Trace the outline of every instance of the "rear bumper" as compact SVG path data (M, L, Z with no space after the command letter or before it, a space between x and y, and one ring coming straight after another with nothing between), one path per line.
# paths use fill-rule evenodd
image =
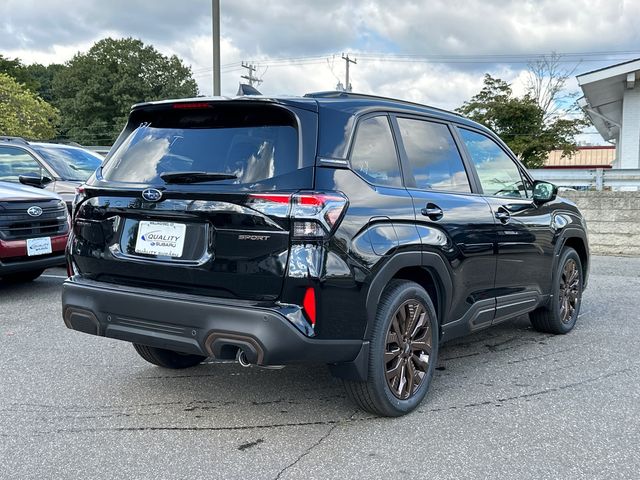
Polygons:
M274 365L294 363L340 363L354 360L364 344L361 340L323 340L306 337L287 319L281 310L250 305L222 303L217 299L128 287L91 281L74 277L64 282L62 296L64 321L68 328L88 333L181 352L228 359L238 347L244 351L249 362L261 365Z

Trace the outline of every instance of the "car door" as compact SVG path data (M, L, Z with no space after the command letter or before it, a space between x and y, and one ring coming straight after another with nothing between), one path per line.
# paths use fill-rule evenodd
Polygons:
M553 245L554 233L552 226L552 213L550 207L536 205L532 200L531 181L518 163L505 148L489 136L478 131L459 127L458 132L472 163L485 199L489 204L497 221L495 223L495 238L497 257L496 281L497 311L494 322L509 318L532 309L548 291L551 281L554 249Z
M453 294L449 316L444 323L459 323L461 328L475 329L491 323L494 315L494 303L493 293L496 262L493 250L494 219L490 207L482 197L473 193L473 183L469 176L448 124L419 117L395 115L393 119L405 174L405 182L413 201L417 227L421 236L424 256L427 252L438 252L447 259L452 272Z

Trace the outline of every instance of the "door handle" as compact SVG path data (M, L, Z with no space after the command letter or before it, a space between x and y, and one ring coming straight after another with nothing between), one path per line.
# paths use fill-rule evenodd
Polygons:
M507 209L503 207L499 207L497 211L495 213L495 218L499 220L501 223L505 224L509 222L511 216Z
M421 214L435 221L440 220L443 216L443 210L435 204L431 203L427 203L427 205L421 210Z

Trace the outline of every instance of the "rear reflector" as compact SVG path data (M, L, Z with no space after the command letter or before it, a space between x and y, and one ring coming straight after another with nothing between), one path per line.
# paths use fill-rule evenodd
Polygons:
M316 306L315 291L312 287L308 287L306 291L303 300L303 308L306 315L312 326L315 326L316 320Z

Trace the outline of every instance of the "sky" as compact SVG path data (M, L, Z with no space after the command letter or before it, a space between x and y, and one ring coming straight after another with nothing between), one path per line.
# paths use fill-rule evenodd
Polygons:
M577 74L640 56L640 0L426 0L420 1L386 0L285 0L277 1L221 0L221 41L222 95L235 95L241 75L248 73L239 64L244 61L254 63L263 82L258 88L265 94L302 94L313 91L333 90L339 81L344 83L345 63L341 58L343 52L358 61L350 66L353 91L401 98L448 109L456 108L480 90L485 72L511 82L514 90L519 95L525 90L527 62L539 55L555 52L563 55L563 66ZM176 54L191 66L201 93L212 94L211 0L0 0L0 54L11 58L18 57L26 63L63 63L104 37L134 37L153 45L165 55ZM580 137L581 142L603 143L593 131ZM569 92L579 88L573 76L566 86Z

